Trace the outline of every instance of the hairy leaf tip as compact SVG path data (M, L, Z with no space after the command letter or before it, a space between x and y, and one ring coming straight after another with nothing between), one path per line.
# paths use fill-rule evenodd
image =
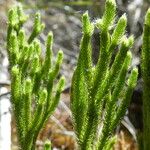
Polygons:
M41 17L40 13L38 11L35 15L35 24L38 25L39 25Z
M18 16L22 17L23 14L24 16L22 5L20 4L17 5L17 10Z
M62 92L63 89L65 85L65 77L63 75L60 79L58 86L58 91Z
M132 46L134 42L134 36L131 35L128 39L126 36L124 36L122 37L122 41L125 46L128 47L132 47Z
M127 54L128 59L131 59L132 58L132 54L131 51L128 51Z
M58 52L58 60L61 61L62 61L63 57L63 52L64 51L60 50Z
M116 11L116 1L114 0L106 0L105 9L107 9L111 11L111 12Z
M26 81L27 86L30 86L31 82L31 79L29 78L27 78Z
M19 37L24 37L25 36L25 32L22 28L19 32Z
M15 33L12 33L10 37L10 45L13 51L16 51L17 46L18 42L17 37Z
M133 88L136 86L138 74L138 69L135 67L132 71L128 82L130 87Z
M25 32L22 28L19 32L18 38L19 40L19 44L22 46L26 45L25 44Z
M43 23L41 23L41 16L39 12L38 13L37 12L35 16L34 27L36 28L34 28L38 34L40 32L45 28L45 24Z
M25 87L26 93L30 93L31 91L31 89L32 83L30 78L27 78L25 81Z
M23 23L28 19L28 16L24 14L23 9L21 4L19 3L17 7L17 12L19 19L20 22Z
M122 26L122 28L126 27L127 23L127 19L126 14L124 14L120 17L119 21L120 25L120 29Z
M13 9L10 9L8 13L8 24L12 25L13 23L13 18L14 20L13 16L14 18L13 13Z
M124 35L126 26L127 24L127 19L126 14L123 14L119 20L115 29L112 36L112 43L117 44L119 42L120 42L122 36Z
M116 13L116 4L115 0L107 0L105 6L105 10L102 20L102 26L101 26L103 30L105 30L109 29L109 28L112 24L114 21L114 20Z
M47 93L46 89L43 89L40 93L39 104L43 104L45 101L47 97Z
M12 39L17 38L16 32L12 32L11 35L11 37Z
M35 69L36 70L39 64L39 56L37 55L35 55L33 59L33 66Z
M150 26L150 8L149 8L146 14L145 19L145 24L149 26Z
M14 6L13 8L9 10L8 15L8 24L13 27L17 24L18 18L17 11L16 13L16 9Z
M129 68L129 66L131 62L132 57L132 53L129 51L128 50L125 60L125 68Z
M134 36L132 34L128 39L128 43L129 47L133 47L132 46L134 42Z
M87 11L83 14L82 18L83 26L83 32L86 34L92 35L92 34L94 30L94 26L90 21L89 14L88 16L88 11Z
M127 17L125 12L120 18L121 21L126 23L127 21Z
M48 34L48 39L52 39L53 37L53 32L51 30Z
M16 76L19 74L19 70L17 66L13 66L12 69L12 73L15 77Z
M110 3L116 7L116 1L114 0L107 0L106 2L107 4L107 2Z
M39 55L40 55L41 51L41 44L39 40L35 39L33 43L35 52Z
M53 33L51 32L49 32L47 36L47 39L46 44L48 48L52 43L53 41Z

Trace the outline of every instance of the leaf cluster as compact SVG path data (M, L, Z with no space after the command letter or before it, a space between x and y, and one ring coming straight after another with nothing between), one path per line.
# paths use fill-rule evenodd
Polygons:
M56 86L54 83L59 73L59 70L62 63L63 57L63 53L61 50L57 53L57 57L55 61L56 62L52 62L53 52L52 53L53 35L51 31L47 36L47 39L45 43L45 49L46 53L44 58L41 57L41 44L37 37L44 29L44 25L41 21L40 14L38 13L35 14L34 23L32 31L29 37L27 37L23 28L23 24L25 23L28 18L28 16L24 14L22 7L19 4L17 7L13 7L9 12L8 19L7 47L10 65L11 79L11 101L16 122L19 143L22 150L35 150L35 143L39 132L49 117L55 109L59 101L61 92L62 92L65 82L64 77L61 77ZM45 149L48 149L46 145Z
M129 67L131 63L132 55L130 51L134 41L133 36L126 37L125 32L127 21L126 14L122 15L117 21L117 26L113 29L112 28L114 25L116 13L116 5L115 0L106 0L104 16L94 24L90 20L87 11L82 17L82 25L83 23L82 31L83 35L81 40L80 49L80 53L78 59L77 66L74 72L72 80L71 93L71 108L73 116L74 127L76 134L78 142L79 148L83 150L100 150L107 149L112 142L111 137L113 131L124 115L129 104L132 92L136 84L137 78L138 73L137 68L133 68L129 77L127 76ZM95 26L99 29L100 33L100 52L98 61L95 67L92 63L92 59L91 56L92 52L91 39ZM112 60L112 56L115 49L118 49L117 53L114 60Z

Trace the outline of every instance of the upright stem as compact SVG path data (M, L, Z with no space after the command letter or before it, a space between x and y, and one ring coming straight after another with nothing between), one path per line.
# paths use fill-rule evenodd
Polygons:
M144 85L143 86L144 90L143 97L143 121L144 125L143 138L143 143L144 147L143 150L149 150L150 148L150 69L149 71L150 67L150 9L149 9L146 14L145 19L143 35L143 39L142 54L142 69Z

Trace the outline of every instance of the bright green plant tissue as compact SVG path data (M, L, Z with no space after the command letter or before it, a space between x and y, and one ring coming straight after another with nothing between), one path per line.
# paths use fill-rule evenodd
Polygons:
M125 32L127 21L125 14L120 17L114 29L113 28L115 20L116 12L116 5L115 0L106 0L105 11L102 19L97 20L96 25L90 21L87 11L82 17L82 25L83 23L82 31L83 35L81 40L80 49L80 53L78 59L77 66L74 72L72 80L71 93L71 107L73 118L74 127L79 147L79 149L84 150L110 150L116 138L111 136L113 131L116 127L125 114L127 108L129 104L133 89L136 85L138 72L137 68L133 68L129 76L128 75L128 69L131 63L132 55L130 51L134 41L133 36L126 38ZM99 29L100 33L100 51L99 58L97 64L93 66L91 57L92 53L91 38L95 26ZM115 57L114 62L111 58L113 53L116 48L118 48L118 51Z
M143 33L143 37L142 54L142 75L144 84L143 85L143 122L144 126L143 135L143 142L142 140L143 145L142 149L145 150L149 150L150 148L150 10L149 8L145 17L144 28Z
M46 52L44 60L41 56L41 46L40 41L36 38L41 32L44 28L44 24L41 23L40 18L40 13L36 13L33 28L31 35L27 37L23 28L23 24L24 24L28 17L24 14L21 6L13 7L9 12L8 23L7 44L7 48L9 59L10 64L11 80L11 101L16 123L19 146L21 150L35 150L35 145L38 134L41 129L46 121L50 116L56 107L59 101L60 95L63 89L65 81L63 76L61 77L56 87L54 85L54 81L58 75L60 66L62 62L63 56L63 52L61 51L58 52L56 60L54 64L52 64L52 52L53 34L50 32L47 37L46 44ZM47 145L44 149L50 149Z

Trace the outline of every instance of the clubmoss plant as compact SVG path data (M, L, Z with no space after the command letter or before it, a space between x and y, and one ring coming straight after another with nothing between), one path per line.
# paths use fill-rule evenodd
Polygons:
M149 8L145 17L144 27L143 36L142 54L142 75L144 83L143 90L144 88L143 97L143 122L144 126L143 135L143 150L149 150L150 148L150 10Z
M114 129L123 117L129 104L133 89L136 85L138 72L137 68L133 68L128 78L128 70L131 62L132 56L131 52L129 50L132 46L134 41L133 36L126 38L125 32L127 21L125 13L122 17L120 17L115 28L113 29L116 13L116 5L115 0L106 0L105 11L102 19L97 20L96 24L91 23L87 12L83 14L82 21L83 25L82 30L83 35L81 40L80 49L80 53L78 59L77 66L74 72L72 80L71 93L71 108L73 117L74 127L79 147L79 149L86 150L101 150L112 149L110 145L114 143L115 138L110 138ZM95 25L100 31L100 51L99 58L97 63L94 67L92 63L91 52L92 54L91 38ZM112 55L117 47L119 49L116 55L114 60L112 60Z
M39 132L52 113L55 109L59 101L61 92L62 92L65 82L64 77L61 77L56 87L54 85L54 81L59 73L59 69L61 65L63 57L63 52L61 51L58 52L56 60L54 64L52 64L52 52L53 34L50 32L47 37L46 44L46 51L45 58L41 58L41 48L40 41L36 37L41 33L44 28L44 24L41 21L39 12L36 14L34 22L33 29L29 37L26 36L23 26L28 17L23 12L22 8L19 4L18 6L13 8L9 11L8 22L7 44L7 48L9 59L10 64L11 80L11 101L16 123L18 136L19 145L21 150L35 150L35 143ZM44 149L48 149L46 145Z

